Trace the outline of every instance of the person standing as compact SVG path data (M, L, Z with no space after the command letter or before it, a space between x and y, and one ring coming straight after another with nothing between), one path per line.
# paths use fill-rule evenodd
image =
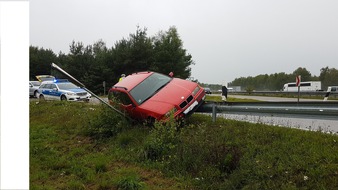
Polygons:
M125 78L125 74L122 74L119 80L119 83L121 81Z
M227 95L228 93L227 84L225 81L222 85L222 101L227 101Z

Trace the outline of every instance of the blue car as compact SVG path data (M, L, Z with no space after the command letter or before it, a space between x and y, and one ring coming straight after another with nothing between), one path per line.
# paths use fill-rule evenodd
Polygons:
M55 80L53 81L48 81L42 82L41 86L40 86L38 91L40 100L52 100L71 101L89 101L92 95L88 93L88 92L72 83L67 80Z

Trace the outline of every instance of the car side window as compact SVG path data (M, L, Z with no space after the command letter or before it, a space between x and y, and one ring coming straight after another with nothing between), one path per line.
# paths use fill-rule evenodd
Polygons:
M128 105L132 104L132 102L129 97L126 93L114 91L113 94L114 97L124 105Z
M57 88L55 84L51 84L50 89L52 89Z
M47 89L51 89L51 85L49 84L47 84L43 87Z

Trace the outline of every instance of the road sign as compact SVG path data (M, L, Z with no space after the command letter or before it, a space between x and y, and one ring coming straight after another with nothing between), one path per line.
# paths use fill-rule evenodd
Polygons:
M298 86L299 88L301 81L301 75L297 75L299 76L296 76L296 86Z

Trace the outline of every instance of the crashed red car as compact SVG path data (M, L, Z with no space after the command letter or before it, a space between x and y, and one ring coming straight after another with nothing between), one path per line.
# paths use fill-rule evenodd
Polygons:
M121 109L127 113L132 118L138 120L164 120L168 118L170 114L174 114L174 118L182 118L192 113L204 102L205 96L205 92L203 88L194 82L177 78L173 78L156 72L140 72L129 75L121 81L116 84L110 89L108 98L111 105L115 106L118 104Z

